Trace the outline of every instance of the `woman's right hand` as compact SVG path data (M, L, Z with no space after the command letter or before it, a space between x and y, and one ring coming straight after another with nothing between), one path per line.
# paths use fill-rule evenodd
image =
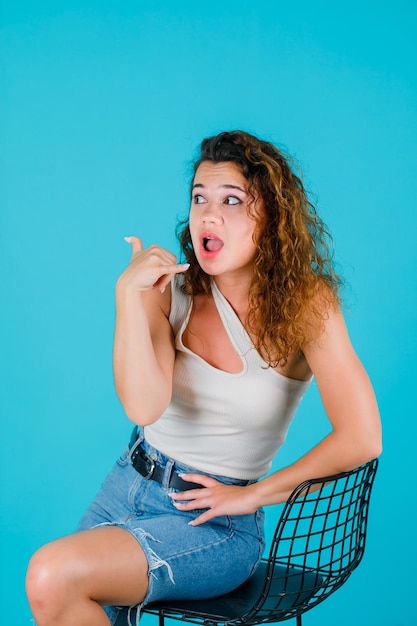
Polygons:
M177 258L172 253L157 245L152 245L144 249L142 242L138 237L131 236L124 239L132 246L132 257L129 265L119 278L118 282L118 286L132 287L138 291L145 291L156 288L163 294L166 287L172 279L174 275L186 271L190 264L176 264Z
M169 290L161 295L176 273L187 271L188 264L177 264L175 256L160 246L152 245L144 249L141 240L136 237L127 237L127 242L132 246L132 257L129 265L119 278L116 287L116 319L113 356L113 366L116 391L128 417L135 423L144 426L155 422L165 410L171 399L175 349L169 317L171 300Z

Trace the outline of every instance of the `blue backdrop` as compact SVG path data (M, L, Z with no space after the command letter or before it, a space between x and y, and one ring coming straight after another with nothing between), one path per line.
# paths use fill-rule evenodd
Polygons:
M184 0L29 2L4 0L1 17L1 207L1 330L1 435L0 439L1 499L1 624L7 626L30 624L30 614L24 594L24 574L30 554L42 543L71 531L127 438L130 428L113 390L111 360L114 313L114 283L131 256L123 237L132 234L177 250L173 232L177 219L187 208L188 162L201 138L224 129L243 128L277 142L296 156L304 168L307 187L316 194L320 209L335 238L337 257L349 282L347 320L354 343L374 383L384 423L385 446L372 504L367 552L363 564L344 588L305 618L306 626L333 624L336 613L339 626L399 625L412 622L415 561L414 444L416 436L415 401L411 400L416 374L416 169L417 119L416 108L416 4L412 0L331 2L248 0L199 2ZM314 386L306 397L275 467L291 462L326 432L326 421Z

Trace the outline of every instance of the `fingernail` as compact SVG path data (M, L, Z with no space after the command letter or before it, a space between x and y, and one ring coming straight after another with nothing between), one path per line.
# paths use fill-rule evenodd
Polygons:
M162 295L165 291L165 287L161 289L160 288L160 292Z
M132 240L131 236L126 236L128 237L124 237L124 239L127 243L131 243L131 238Z

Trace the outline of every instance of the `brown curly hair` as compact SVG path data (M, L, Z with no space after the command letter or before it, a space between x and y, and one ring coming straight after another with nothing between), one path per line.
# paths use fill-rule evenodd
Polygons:
M204 139L201 144L199 155L193 166L193 179L201 162L232 162L238 165L249 184L248 189L249 196L248 213L257 197L262 197L265 215L261 226L259 219L253 238L257 248L254 269L254 274L249 291L249 308L245 325L258 351L271 367L285 364L290 354L301 347L321 326L331 305L340 302L341 279L334 270L332 259L332 239L315 208L308 198L303 183L290 166L290 158L274 145L245 132L236 130ZM195 295L203 293L209 294L211 278L199 266L193 251L188 218L178 224L177 231L183 254L191 266L185 276L185 287L188 293Z

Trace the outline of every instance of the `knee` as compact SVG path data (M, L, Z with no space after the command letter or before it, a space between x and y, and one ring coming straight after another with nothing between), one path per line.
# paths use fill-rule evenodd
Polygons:
M65 565L53 544L47 544L38 550L32 557L28 566L26 578L26 591L30 606L35 615L47 612L53 609L54 604L62 603L62 597L65 592L66 583L65 578Z

